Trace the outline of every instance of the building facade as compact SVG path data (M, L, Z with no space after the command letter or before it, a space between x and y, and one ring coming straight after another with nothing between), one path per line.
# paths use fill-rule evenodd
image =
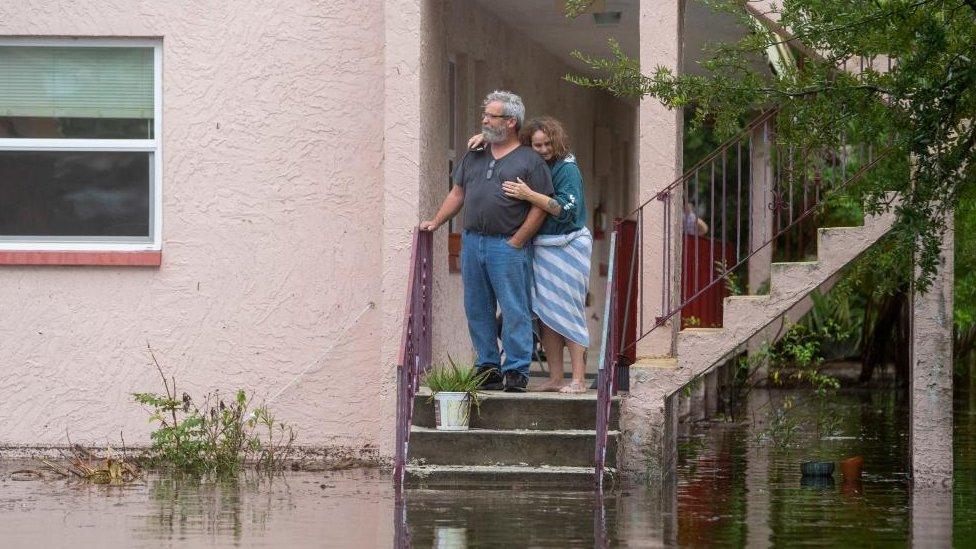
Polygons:
M412 229L432 214L449 188L447 173L478 126L481 98L492 89L509 89L523 95L529 116L549 114L565 122L586 183L587 203L608 221L654 191L638 184L638 173L653 174L654 184L666 185L680 169L680 116L648 101L638 104L568 83L562 76L579 71L564 46L621 33L651 65L678 66L681 2L617 2L624 17L617 29L598 28L592 19L565 20L554 2L407 0L244 2L30 1L0 5L0 195L0 316L0 447L57 447L70 441L96 445L148 445L150 424L131 393L163 390L150 350L181 393L244 390L298 429L300 446L382 460L392 456L396 370ZM447 228L436 234L434 358L471 356L460 296L460 277L450 269ZM596 241L591 282L591 331L595 337L601 322L607 243Z

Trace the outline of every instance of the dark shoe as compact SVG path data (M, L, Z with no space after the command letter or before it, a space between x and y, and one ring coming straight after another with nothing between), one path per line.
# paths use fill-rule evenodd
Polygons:
M529 378L517 371L511 370L504 373L504 392L525 392Z
M489 373L479 386L480 389L485 390L502 390L504 386L504 380L497 366L491 365L483 365L478 367L477 374L480 375L488 371Z

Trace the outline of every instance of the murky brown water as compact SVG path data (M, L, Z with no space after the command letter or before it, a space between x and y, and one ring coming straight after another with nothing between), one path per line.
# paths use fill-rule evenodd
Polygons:
M403 508L397 508L389 476L376 470L323 473L300 472L269 480L247 475L237 482L189 483L158 477L122 487L88 485L60 480L14 480L10 473L26 464L0 463L0 547L393 547L399 538L415 547L653 547L665 545L754 547L773 546L910 546L976 545L976 403L963 394L956 403L956 483L953 493L910 493L904 474L907 439L904 406L892 392L839 394L833 403L841 419L835 432L816 443L809 415L790 444L758 443L757 435L764 425L705 422L687 426L682 435L677 486L626 486L598 501L592 493L522 490L408 491ZM807 458L840 459L849 455L863 455L866 471L860 483L843 483L839 472L832 483L811 483L801 480L797 463Z

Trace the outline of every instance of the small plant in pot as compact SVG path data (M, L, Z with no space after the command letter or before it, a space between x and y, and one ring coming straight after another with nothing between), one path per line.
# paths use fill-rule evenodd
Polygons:
M459 366L449 357L449 365L434 366L424 377L423 384L431 390L432 394L430 398L435 404L436 429L441 430L468 430L471 406L478 406L478 388L487 376L487 372L479 375L474 367L466 366Z

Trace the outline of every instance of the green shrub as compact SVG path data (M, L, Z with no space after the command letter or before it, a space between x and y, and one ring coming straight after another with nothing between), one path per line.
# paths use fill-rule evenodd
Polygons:
M149 465L195 475L211 474L221 476L237 474L252 457L258 465L272 470L280 468L291 451L295 436L294 429L277 420L265 407L250 409L250 401L245 391L239 389L231 400L223 400L216 391L207 394L199 405L186 393L178 394L175 378L167 379L150 348L150 353L163 381L165 394L149 393L133 393L135 401L151 409L150 421L158 426L151 433L152 443L148 457ZM257 436L259 429L264 438Z

